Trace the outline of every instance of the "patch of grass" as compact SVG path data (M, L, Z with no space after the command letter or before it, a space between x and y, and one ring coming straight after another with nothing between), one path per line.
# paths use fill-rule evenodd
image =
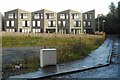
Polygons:
M14 47L31 46L38 46L53 47L57 49L57 63L60 64L58 63L68 62L81 59L87 56L92 51L99 47L103 42L105 38L103 37L105 36L98 36L100 37L96 36L91 36L85 37L87 36L81 37L43 37L27 36L4 36L2 39L2 46L5 47ZM23 72L22 71L22 69L20 73L17 74L23 73L26 72L34 71L36 70L40 67L39 64L40 64L39 61L39 54L37 54L33 56L24 55L23 60L24 61L15 61L21 63L22 63L24 68L26 69L23 69ZM8 64L5 66L3 66L5 69L9 71L9 69L12 70L12 72L15 64L16 63L11 63L10 65ZM4 72L8 73L7 71ZM7 67L8 69L6 69ZM6 75L5 73L4 75ZM10 73L11 75L11 72Z

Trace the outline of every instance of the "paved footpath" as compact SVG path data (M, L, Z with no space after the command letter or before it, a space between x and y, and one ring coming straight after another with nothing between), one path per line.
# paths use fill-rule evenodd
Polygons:
M73 78L81 78L79 79L84 78L86 80L85 78L90 78L88 79L93 78L91 80L94 78L98 78L96 79L100 78L100 80L101 80L102 77L102 80L120 80L120 36L115 36L114 39L115 40L113 46L111 60L110 64L106 66L98 68L88 70L84 71L81 72L81 71L76 72L62 75L53 76L50 78L56 78L54 79L59 78L68 78L66 79L70 78L68 79Z
M41 67L38 71L24 74L18 75L13 76L9 77L9 80L11 80L17 78L31 79L32 77L32 79L36 78L40 78L48 76L50 76L58 74L67 73L73 71L81 70L91 68L96 66L105 65L109 63L111 53L113 41L111 38L107 38L103 44L97 49L95 51L91 52L91 54L85 58L81 60L76 61L68 63L58 64L58 65L53 67L53 66L42 68Z

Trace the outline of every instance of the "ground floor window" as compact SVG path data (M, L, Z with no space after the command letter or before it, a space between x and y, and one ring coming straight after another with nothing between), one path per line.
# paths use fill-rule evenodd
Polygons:
M15 29L6 29L6 32L15 32Z
M46 33L55 33L57 31L54 29L46 29Z
M33 29L33 33L37 33L41 32L41 29Z
M71 29L71 33L76 34L80 34L81 32L81 30L79 29Z
M28 33L30 32L30 29L20 29L19 32Z
M68 30L66 29L58 29L58 32L62 34L67 34L68 32Z

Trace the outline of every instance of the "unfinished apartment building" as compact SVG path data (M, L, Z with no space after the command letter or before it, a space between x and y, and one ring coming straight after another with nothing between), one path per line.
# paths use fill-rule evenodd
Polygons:
M82 21L82 13L80 13L80 12L69 9L70 10L67 10L60 12L57 14L58 28L58 33L67 34L81 34L83 32Z
M37 32L42 33L57 33L57 13L54 12L46 9L41 9L43 10L37 10L39 11L32 12L32 32L35 33L39 33Z
M83 14L83 23L84 33L94 33L95 31L95 10L90 10L92 11L88 11L84 13Z
M16 10L13 10L5 12L5 26L4 24L5 28L5 31L8 32L22 32L27 33L31 32L31 27L32 29L31 24L31 13L27 11L19 9L14 9Z

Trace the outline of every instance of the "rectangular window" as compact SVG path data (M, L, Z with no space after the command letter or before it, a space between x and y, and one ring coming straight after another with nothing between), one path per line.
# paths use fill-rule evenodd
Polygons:
M76 27L76 21L74 21L74 27Z
M63 21L63 26L66 26L66 21Z
M39 30L38 28L38 32L41 32L40 28Z
M23 30L22 28L22 32L25 32L24 28Z
M81 21L79 21L78 24L79 28L81 25Z
M14 18L13 13L9 13L11 14L8 14L8 18L11 19L13 19Z
M65 18L65 14L62 14L63 18L64 20Z
M6 26L12 27L16 24L15 23L14 21L6 21Z
M56 22L54 20L53 22L53 26L56 26Z
M58 21L58 26L66 26L66 21Z
M15 29L12 29L12 32L15 32Z
M60 19L65 19L65 14L60 14Z
M14 26L14 21L11 21L11 26Z
M55 27L56 25L55 26L55 21L48 21L48 26L51 27Z
M48 21L48 26L51 26L51 21Z
M58 26L61 26L61 21L58 21Z
M46 19L49 19L49 14L46 13Z
M9 27L14 26L15 26L15 22L13 21L6 21L6 26L11 26Z
M9 26L9 21L6 21L6 26Z
M91 21L88 21L88 27L91 27Z
M92 19L92 14L89 15L90 19Z
M21 12L19 15L19 18L21 18Z
M79 14L76 14L76 19L79 19Z
M14 14L16 20L17 17L17 14Z
M32 23L33 27L40 27L40 21L33 21Z
M41 14L41 19L43 19L43 14Z
M54 14L52 12L50 15L49 13L49 18L52 19L54 19Z
M74 19L77 19L77 15L75 13L74 15Z
M74 18L74 14L73 13L71 17L72 17L73 20Z
M29 27L30 25L30 21L22 21L22 26L25 27Z
M20 13L19 16L20 19L23 19L23 13Z
M60 14L60 19L62 19L62 14Z
M72 17L71 15L72 19L79 19L79 13L74 13L73 15L72 13Z
M83 26L86 26L86 21L84 21L83 24Z
M33 27L35 27L35 21L32 21Z
M80 27L81 25L81 21L74 21L74 27Z
M27 21L27 23L26 27L30 26L30 21Z
M84 18L87 19L88 19L88 15L86 14L84 14Z
M28 13L23 13L23 19L24 19L28 18Z
M34 14L34 19L39 19L40 18L40 14Z
M22 21L22 26L25 27L29 27L30 25L30 21Z
M35 29L33 29L33 33L35 33Z
M22 21L22 26L26 27L25 26L25 21Z
M54 14L52 13L46 13L46 18L49 19L53 19L54 18Z
M28 13L20 13L19 16L20 19L24 19L28 18Z
M70 18L69 17L67 13L66 15L66 19Z
M37 26L40 27L40 21L37 21Z

